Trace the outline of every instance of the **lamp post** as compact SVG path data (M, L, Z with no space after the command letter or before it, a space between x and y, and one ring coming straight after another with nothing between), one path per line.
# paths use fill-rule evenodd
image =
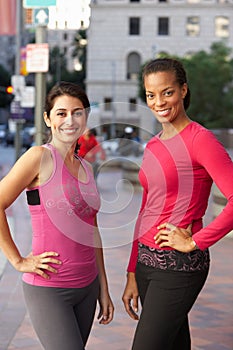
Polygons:
M115 126L116 120L116 110L115 106L116 84L116 65L115 61L112 61L112 118L111 122L110 131L111 139L114 139L116 136L116 124Z

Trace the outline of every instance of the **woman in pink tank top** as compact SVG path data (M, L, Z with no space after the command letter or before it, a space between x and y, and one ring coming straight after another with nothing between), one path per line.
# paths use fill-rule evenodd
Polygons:
M51 131L51 139L47 144L30 148L16 163L8 174L0 183L0 235L1 249L15 269L23 273L23 287L25 299L33 326L44 349L49 350L84 350L92 325L98 300L100 305L99 322L106 325L111 322L113 317L114 307L109 294L99 231L97 225L96 216L100 207L100 198L94 179L91 165L75 155L76 140L85 132L90 106L88 98L83 90L77 84L62 82L53 87L46 98L45 106L44 119L47 126ZM23 257L12 239L6 218L5 211L25 189L31 217L33 234L32 241L32 252L27 257Z

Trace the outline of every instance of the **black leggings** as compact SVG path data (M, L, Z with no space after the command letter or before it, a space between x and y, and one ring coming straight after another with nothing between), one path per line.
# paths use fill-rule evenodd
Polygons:
M23 283L23 290L26 303L33 326L42 345L45 350L84 350L92 325L96 308L96 303L99 293L99 282L97 277L90 285L84 288L60 288L35 286Z
M137 327L133 343L132 350L191 350L191 344L188 318L188 314L204 284L208 274L208 270L193 272L189 272L154 269L138 262L136 272L136 278L139 291L140 299L142 306L142 312Z

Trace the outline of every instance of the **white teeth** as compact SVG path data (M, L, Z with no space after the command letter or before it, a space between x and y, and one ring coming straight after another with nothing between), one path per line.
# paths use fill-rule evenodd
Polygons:
M73 133L77 130L75 129L62 129L63 132L69 134Z
M169 109L168 109L161 111L157 111L157 114L161 116L166 115L169 111Z

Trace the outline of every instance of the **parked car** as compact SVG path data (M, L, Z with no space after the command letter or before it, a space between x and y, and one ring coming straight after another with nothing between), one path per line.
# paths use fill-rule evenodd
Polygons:
M0 124L0 143L5 143L6 136L7 130L7 128L5 124Z
M27 149L31 147L34 143L35 127L33 126L26 126L22 131L22 145Z
M21 137L21 139L22 147L28 149L32 146L34 141L35 127L31 126L27 126L23 128L20 133ZM14 144L15 136L15 132L13 131L8 131L6 135L6 145L9 146L13 146Z
M106 140L105 139L102 143L101 141L101 145L104 150L107 156L108 155L116 155L118 154L119 140L117 137L116 139Z
M15 144L14 143L15 132L13 132L9 130L7 130L5 140L6 146L10 146Z

